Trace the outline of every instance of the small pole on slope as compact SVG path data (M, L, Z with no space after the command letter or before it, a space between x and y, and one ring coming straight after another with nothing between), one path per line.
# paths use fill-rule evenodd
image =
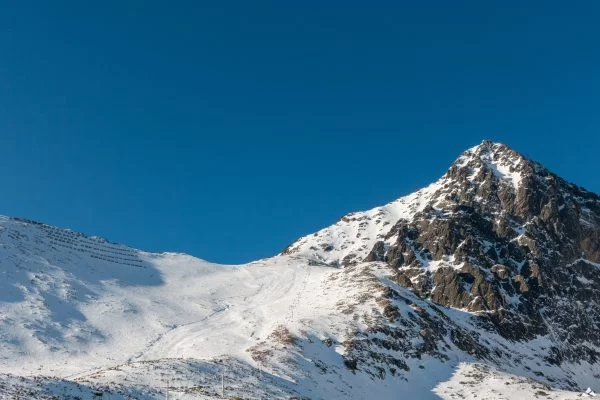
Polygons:
M169 400L169 380L166 381L165 390L165 399L168 400Z
M222 370L221 377L221 390L222 388L221 393L222 397L224 398L224 373Z

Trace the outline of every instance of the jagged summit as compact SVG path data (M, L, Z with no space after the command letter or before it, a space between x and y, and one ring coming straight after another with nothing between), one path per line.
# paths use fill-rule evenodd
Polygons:
M494 158L505 155L516 158L523 158L525 157L504 143L496 142L488 139L484 139L481 143L466 150L462 155L475 155L480 157L485 155L490 156Z
M369 253L377 241L386 237L393 224L402 219L411 219L419 212L428 207L443 209L464 201L468 198L480 198L482 188L507 192L506 196L513 196L524 180L524 175L536 169L533 162L503 144L485 140L482 143L463 152L441 178L427 187L407 196L398 199L386 205L363 212L353 212L343 217L335 224L311 235L299 239L284 250L282 254L294 254L329 264L340 265L363 260Z
M476 210L480 213L501 216L499 223L513 225L518 230L523 222L535 217L544 219L557 218L559 212L566 213L575 203L596 206L600 203L599 197L563 180L538 163L529 159L504 144L486 140L462 153L441 178L427 187L383 206L363 212L353 212L343 217L335 224L308 236L300 238L285 249L282 254L293 254L329 264L340 265L358 262L364 260L377 242L382 240L386 245L390 244L392 226L400 220L409 220L420 217L422 210L435 210L437 214L454 213L458 208L468 207Z
M507 182L511 184L515 190L518 190L520 184L523 179L523 174L534 170L534 163L527 159L519 153L513 150L504 144L493 142L485 139L481 144L465 151L453 164L451 169L458 169L471 168L471 178L484 177L486 173L491 172L493 177L499 180Z
M539 312L533 310L548 304L556 293L563 292L567 280L573 279L573 269L564 268L577 262L581 269L579 282L592 282L593 263L600 263L600 198L564 180L503 144L485 141L463 153L440 179L426 188L388 204L365 212L349 214L334 225L297 241L283 252L336 266L351 265L366 261L384 262L397 271L396 279L398 283L437 303L476 312L488 312L497 328L516 338L525 339L546 332L547 324L541 323ZM598 312L586 316L585 331L589 334L600 320ZM600 295L593 286L584 283L580 289L593 297ZM574 315L579 314L578 307L561 306Z
M481 143L466 150L460 155L457 161L465 157L478 157L484 159L488 159L497 161L501 159L505 159L509 158L516 162L522 161L524 160L529 161L525 156L504 143L497 142L488 139L481 141Z
M532 186L538 178L559 180L564 185L574 186L551 172L541 164L528 158L505 144L485 140L481 143L467 150L459 156L449 169L442 179L452 179L460 181L466 180L477 183L484 183L488 180L496 182L500 186L506 187L516 192L524 186Z
M491 140L486 139L479 144L468 149L463 152L459 158L460 159L464 157L487 157L495 159L505 156L511 157L517 159L521 159L525 158L525 157L507 145L499 142L495 142Z

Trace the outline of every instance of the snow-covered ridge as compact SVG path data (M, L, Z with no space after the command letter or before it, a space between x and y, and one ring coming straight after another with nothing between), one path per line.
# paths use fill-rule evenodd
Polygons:
M332 265L339 265L362 261L369 254L376 242L388 237L387 242L395 240L387 235L395 223L401 219L410 220L427 206L438 207L439 200L456 186L446 174L430 185L409 195L400 198L386 205L362 212L354 212L346 215L334 224L297 240L285 249L282 254L292 254ZM483 167L492 171L495 177L518 190L522 177L521 170L525 160L523 156L504 145L485 140L480 144L465 151L452 165L458 168L471 168L470 173L474 180Z
M336 223L317 232L299 239L284 250L282 254L291 254L334 266L338 266L344 263L349 263L361 261L367 256L377 241L383 240L394 224L401 219L410 219L416 213L422 210L430 201L432 196L440 186L439 181L425 188L381 207L377 207L367 211L350 213L343 217Z
M35 221L21 218L13 218L5 216L0 216L0 224L5 232L6 230L9 238L18 239L18 235L23 234L25 238L30 239L39 244L46 243L51 249L67 249L90 257L125 265L136 266L141 266L142 262L138 256L142 251L133 249L121 244L113 243L99 236L90 236L68 229L64 229Z

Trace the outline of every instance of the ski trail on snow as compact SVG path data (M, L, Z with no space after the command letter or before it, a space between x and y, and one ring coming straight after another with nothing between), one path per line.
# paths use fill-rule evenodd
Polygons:
M301 267L305 270L305 272L300 288L297 293L293 300L288 309L288 314L285 319L289 323L293 322L294 318L294 314L300 303L302 297L307 287L310 276L311 270L309 264L305 264Z

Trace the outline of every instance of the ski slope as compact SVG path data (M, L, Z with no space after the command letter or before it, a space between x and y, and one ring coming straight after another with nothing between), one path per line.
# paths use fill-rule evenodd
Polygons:
M0 237L2 244L3 300L0 304L3 370L17 374L59 374L69 376L93 369L135 361L165 358L205 358L227 355L249 360L246 349L257 343L279 325L294 326L295 321L309 318L320 319L319 309L326 311L327 299L305 295L306 287L318 287L333 272L331 268L312 266L283 257L237 266L216 265L186 255L169 253L157 254L134 251L140 266L124 265L96 258L94 254L56 246L44 227L2 217ZM79 237L73 240L80 246L89 239ZM36 244L34 249L24 247L23 242ZM108 246L98 242L97 247Z
M172 399L216 398L221 396L220 377L227 382L227 392L246 398L284 398L300 394L308 398L365 398L374 393L380 398L394 398L397 394L418 391L422 399L450 398L455 371L459 366L459 353L456 349L447 364L428 357L418 360L408 360L410 372L406 372L403 379L381 380L349 370L344 363L345 343L359 332L368 330L371 319L377 319L377 297L385 277L385 269L380 266L336 268L298 256L283 255L243 265L231 266L212 264L187 255L171 253L152 254L32 222L1 217L0 232L2 274L0 310L1 370L4 392L6 397L31 391L36 399L52 395L93 397L95 393L106 393L106 398L162 398L168 389ZM418 306L405 305L402 312L410 314L414 307L428 307L421 301Z

